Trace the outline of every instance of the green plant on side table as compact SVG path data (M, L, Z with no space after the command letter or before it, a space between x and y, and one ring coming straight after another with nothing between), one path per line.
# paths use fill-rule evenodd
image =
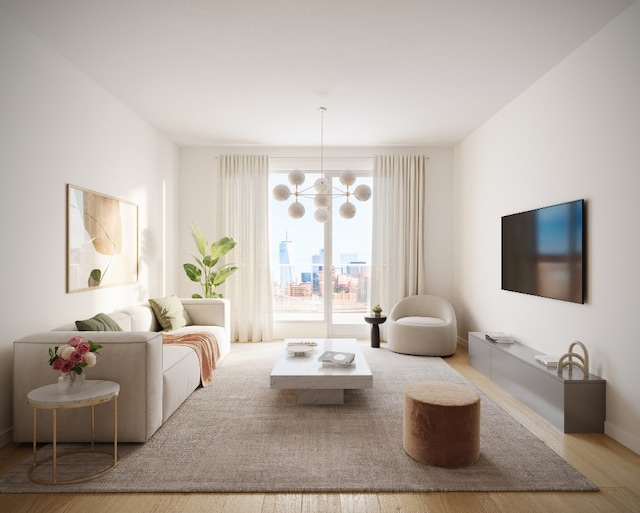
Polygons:
M378 304L376 304L372 309L372 311L376 317L380 317L382 312L382 307Z
M220 258L228 253L236 246L237 242L233 239L229 237L223 237L210 245L202 232L196 224L192 222L190 225L192 237L195 243L201 258L192 255L198 265L189 262L182 265L189 279L194 282L201 284L204 296L197 294L193 294L191 298L222 298L222 295L214 290L220 285L239 268L233 264L226 264L215 270Z

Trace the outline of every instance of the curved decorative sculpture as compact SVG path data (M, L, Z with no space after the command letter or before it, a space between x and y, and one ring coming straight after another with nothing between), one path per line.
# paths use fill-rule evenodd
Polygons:
M569 352L561 356L558 362L557 369L558 375L562 375L564 367L568 367L571 374L573 366L581 369L586 378L589 374L589 359L588 352L584 344L579 341L573 341L569 347ZM582 347L583 355L578 354L572 350L577 345ZM574 361L575 358L580 361Z

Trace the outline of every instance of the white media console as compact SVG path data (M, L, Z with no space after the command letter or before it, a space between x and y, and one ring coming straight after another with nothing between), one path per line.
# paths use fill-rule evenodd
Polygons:
M589 433L603 432L606 413L606 380L591 374L585 377L580 369L574 369L571 374L565 367L562 375L558 375L556 367L548 367L534 358L541 352L516 342L509 344L500 344L487 340L482 332L470 332L468 339L469 360L471 365L498 385L545 418L555 426L567 433Z

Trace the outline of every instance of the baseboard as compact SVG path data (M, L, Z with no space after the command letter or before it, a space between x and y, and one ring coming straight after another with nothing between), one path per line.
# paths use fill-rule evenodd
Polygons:
M457 344L468 349L468 341L465 339L461 337L457 337Z
M13 430L11 427L0 434L0 447L2 447L12 442L13 440L12 432Z
M640 439L632 435L626 431L620 428L608 421L605 421L605 434L612 438L636 453L640 455Z

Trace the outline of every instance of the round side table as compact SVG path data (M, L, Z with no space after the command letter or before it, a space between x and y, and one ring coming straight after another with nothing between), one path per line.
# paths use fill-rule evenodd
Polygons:
M379 325L385 322L387 318L386 315L375 316L373 315L366 315L364 318L366 322L372 325L371 330L371 348L380 348L380 336Z
M110 381L94 380L87 380L83 386L76 391L68 394L58 394L58 383L44 386L33 390L27 395L28 402L33 408L33 463L28 472L28 476L31 481L41 484L69 484L83 482L105 474L117 466L119 462L117 452L117 400L120 389L119 384ZM91 407L91 443L90 448L57 453L57 410ZM107 468L98 472L79 478L64 480L58 480L57 473L57 460L61 457L82 452L99 453L113 456L113 463ZM113 452L96 449L94 445L94 432L95 424L94 407L105 402L114 401L114 433ZM52 410L52 431L53 443L52 455L37 461L37 412L40 409ZM52 461L52 480L47 480L32 475L35 469L48 461Z

